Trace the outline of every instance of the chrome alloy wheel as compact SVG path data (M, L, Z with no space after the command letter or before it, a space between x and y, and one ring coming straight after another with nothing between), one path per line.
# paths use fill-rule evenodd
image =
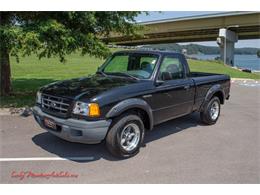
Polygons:
M120 142L121 146L124 150L128 152L134 150L137 146L139 142L140 138L140 129L138 125L134 123L130 123L125 126L121 133L121 137Z
M210 111L210 116L212 120L216 120L217 119L219 115L220 107L217 101L214 101L211 106Z

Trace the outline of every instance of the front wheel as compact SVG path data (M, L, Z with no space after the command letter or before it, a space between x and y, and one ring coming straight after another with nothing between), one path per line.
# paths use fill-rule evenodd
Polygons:
M113 124L110 129L107 135L106 140L106 144L107 148L114 156L122 158L128 158L133 156L137 154L143 141L144 135L144 127L143 122L139 116L134 114L125 114L119 117L114 119Z
M217 121L219 117L220 113L220 102L219 98L215 96L206 104L205 108L200 114L201 119L203 123L210 125L215 124Z

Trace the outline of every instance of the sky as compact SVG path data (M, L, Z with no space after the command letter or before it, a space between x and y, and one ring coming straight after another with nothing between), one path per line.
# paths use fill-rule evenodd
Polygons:
M174 18L184 17L201 15L208 14L220 13L221 12L203 11L169 11L167 12L149 12L149 15L144 14L140 14L136 19L137 22L143 22L157 20L165 19ZM260 39L253 39L249 40L239 40L235 45L236 48L249 47L253 47L260 48ZM209 46L218 46L216 42L217 41L209 41L205 42L196 42L196 44L199 44ZM187 44L189 43L185 43L183 44Z

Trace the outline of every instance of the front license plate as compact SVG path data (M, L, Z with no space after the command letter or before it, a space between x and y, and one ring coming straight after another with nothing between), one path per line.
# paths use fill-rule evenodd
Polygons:
M48 128L55 130L56 130L56 124L54 120L48 118L44 118L44 125Z

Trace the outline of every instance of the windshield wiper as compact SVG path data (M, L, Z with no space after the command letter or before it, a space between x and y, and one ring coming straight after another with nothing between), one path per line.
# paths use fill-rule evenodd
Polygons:
M138 80L140 79L128 73L124 72L114 72L111 74L114 74L126 76L136 80Z

